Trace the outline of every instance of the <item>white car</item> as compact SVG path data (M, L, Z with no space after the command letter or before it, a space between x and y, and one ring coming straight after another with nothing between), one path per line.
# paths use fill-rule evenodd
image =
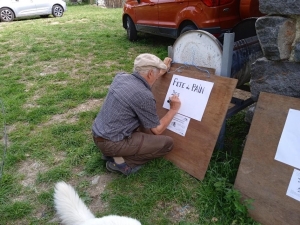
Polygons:
M12 21L16 18L26 17L31 16L38 16L47 17L51 14L55 17L59 17L63 16L63 13L67 10L66 6L66 2L62 0L0 0L0 20L3 22L8 22Z

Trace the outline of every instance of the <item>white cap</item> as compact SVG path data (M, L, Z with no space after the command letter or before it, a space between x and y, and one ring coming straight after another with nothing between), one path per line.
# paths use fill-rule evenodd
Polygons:
M134 61L134 68L141 67L151 66L155 67L159 69L167 70L167 67L161 59L156 56L152 54L146 53L138 55Z

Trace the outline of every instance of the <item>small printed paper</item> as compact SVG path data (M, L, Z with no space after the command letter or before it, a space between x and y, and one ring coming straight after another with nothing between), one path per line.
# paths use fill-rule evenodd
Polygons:
M185 136L190 120L191 119L187 117L179 114L176 114L167 128L168 129L182 136Z
M178 95L181 102L181 106L178 112L179 113L199 121L201 121L203 115L214 83L197 79L181 76L174 74L171 81L170 85L163 104L163 108L170 109L170 105L168 101L171 96L175 94Z
M275 157L275 160L277 160L281 162L289 165L296 168L300 168L300 112L299 110L289 109L288 115L285 123L284 127L278 146Z
M300 201L300 171L296 169L294 169L294 171L290 181L286 195L299 201Z

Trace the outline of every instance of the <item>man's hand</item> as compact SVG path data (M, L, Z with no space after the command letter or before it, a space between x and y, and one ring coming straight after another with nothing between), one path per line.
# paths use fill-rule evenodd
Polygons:
M175 110L177 112L179 111L181 104L181 102L178 96L176 95L172 95L174 96L170 97L169 102L170 100L170 110Z
M153 128L151 128L152 133L157 135L162 134L167 127L169 125L173 118L177 113L180 108L181 104L181 102L178 96L176 95L172 95L169 100L170 106L170 110L166 113L164 117L160 119L160 123L157 127Z
M168 57L166 57L163 62L165 62L163 63L167 66L167 70L169 70L171 66L172 59Z
M165 70L161 69L160 72L159 76L161 76L165 74L167 72L168 72L171 66L172 59L168 57L166 57L163 61L166 66L167 66L167 70Z

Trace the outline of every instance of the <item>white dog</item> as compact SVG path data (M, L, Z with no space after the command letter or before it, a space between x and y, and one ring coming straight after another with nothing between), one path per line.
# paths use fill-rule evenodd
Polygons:
M127 217L114 215L105 216L101 218L95 218L95 217L80 198L72 186L69 185L64 182L59 182L55 185L54 202L57 213L63 224L68 225L141 225L141 223L135 219Z

